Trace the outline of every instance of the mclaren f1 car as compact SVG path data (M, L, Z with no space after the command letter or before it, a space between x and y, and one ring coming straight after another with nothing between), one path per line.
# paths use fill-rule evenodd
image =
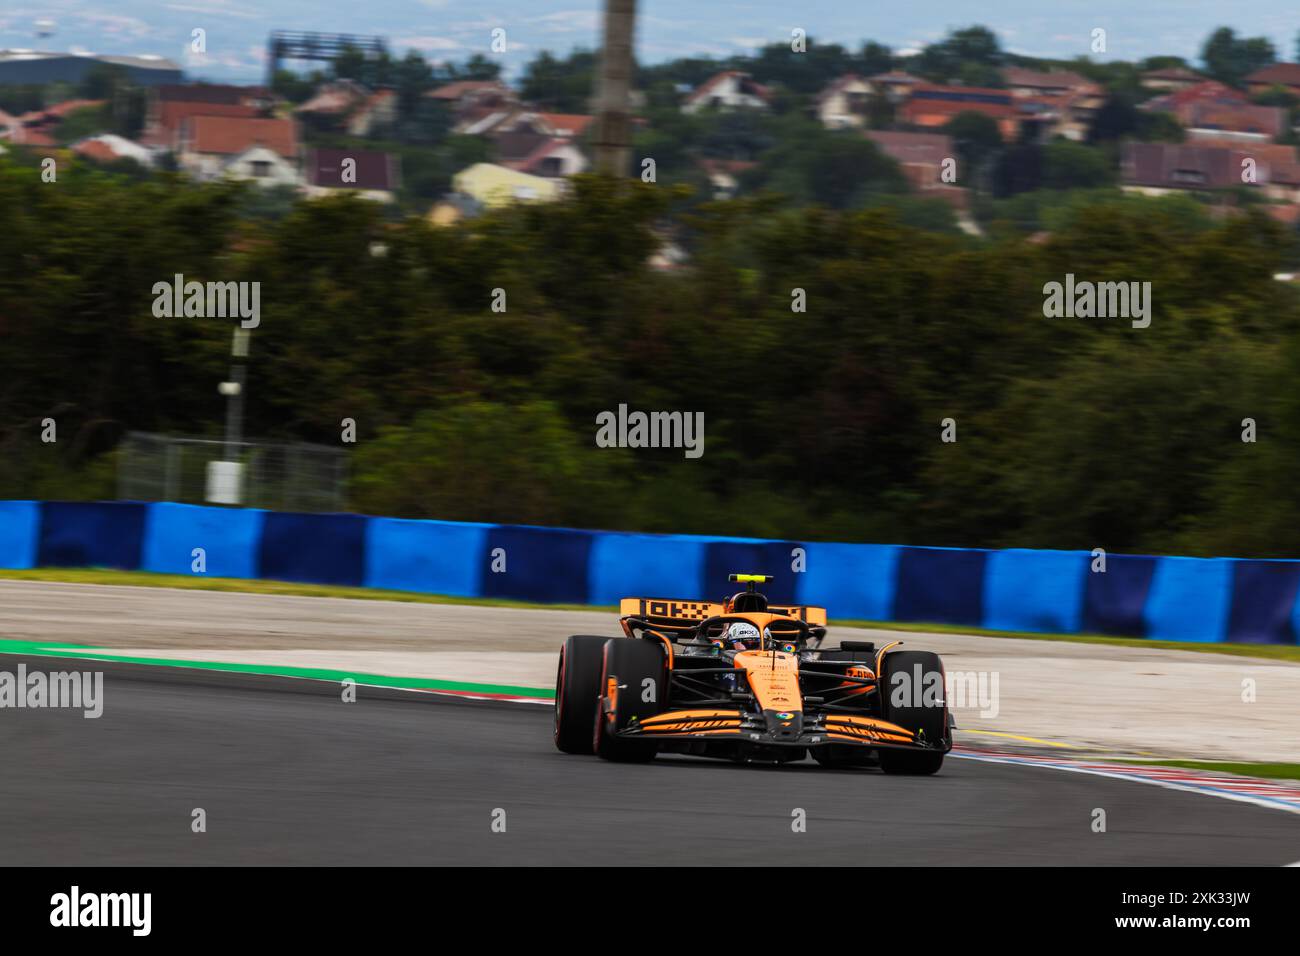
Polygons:
M877 648L872 642L847 641L825 648L827 611L820 607L773 605L755 586L773 579L762 574L731 574L729 580L747 586L721 602L625 597L620 608L623 637L571 635L560 653L555 701L554 740L561 752L596 755L613 761L647 761L662 753L678 753L748 762L785 763L811 757L822 765L834 767L878 766L887 773L932 774L939 770L952 744L953 721L945 703L943 662L933 652L900 650L898 641Z

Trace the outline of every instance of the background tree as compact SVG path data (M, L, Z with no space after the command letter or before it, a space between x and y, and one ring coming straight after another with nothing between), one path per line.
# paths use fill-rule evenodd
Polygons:
M860 51L858 69L863 76L870 76L888 72L893 68L894 64L892 52L888 46L874 41L865 41Z
M962 78L964 69L967 76L978 78L981 85L1002 86L997 69L1005 63L997 36L985 26L974 26L952 31L944 40L927 46L914 60L914 66L909 67L924 77L938 83L949 83Z
M475 53L462 65L455 69L453 78L458 79L476 81L486 81L498 79L501 73L501 63L480 53Z
M966 184L977 184L981 182L986 161L992 159L1003 146L1002 137L997 122L985 114L968 111L960 112L941 129L952 138L959 160L959 178Z
M854 208L863 205L869 196L879 192L894 193L906 191L905 181L895 163L879 151L873 143L852 132L824 130L819 124L800 117L791 121L801 127L797 134L787 133L777 138L775 145L761 156L757 167L742 176L746 189L767 189L802 203L815 203L838 209Z
M526 66L521 83L520 94L525 100L536 103L553 112L585 114L589 112L597 61L596 56L592 51L579 49L560 60L545 50Z
M1201 57L1210 76L1219 81L1232 86L1240 86L1245 76L1258 69L1276 62L1276 52L1271 42L1265 37L1247 38L1238 38L1234 30L1228 27L1220 27L1214 31L1204 44Z

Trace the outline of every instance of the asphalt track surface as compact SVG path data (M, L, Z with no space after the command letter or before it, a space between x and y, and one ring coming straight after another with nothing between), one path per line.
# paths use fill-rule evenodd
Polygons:
M949 758L940 774L929 778L888 777L874 770L826 771L809 761L782 768L741 765L684 757L662 757L650 765L617 765L556 752L550 738L550 709L514 704L473 702L361 687L355 703L343 703L336 684L45 658L25 659L30 670L104 670L104 714L92 720L73 710L0 710L0 865L670 864L1281 865L1300 859L1300 826L1293 814L1148 785L1045 769ZM1091 832L1094 808L1107 811L1107 833ZM191 832L193 809L206 811L207 832ZM806 812L806 833L791 830L796 807ZM493 815L505 810L505 832L492 832ZM0 669L12 671L21 657L0 657Z
M95 645L131 656L267 664L532 687L553 687L556 653L568 634L621 634L614 612L440 604L0 579L0 639ZM961 735L998 747L997 734L1026 735L1094 753L1159 755L1168 758L1300 762L1296 701L1300 699L1300 663L1165 649L1002 637L832 627L829 644L845 639L874 640L878 646L897 640L942 654L948 673L986 674L998 680L992 714L974 700L954 702ZM1258 692L1244 701L1243 682L1249 679Z

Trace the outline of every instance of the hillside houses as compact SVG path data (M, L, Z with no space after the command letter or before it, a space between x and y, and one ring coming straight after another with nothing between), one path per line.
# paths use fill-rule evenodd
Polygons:
M1040 71L1008 66L1001 71L1003 80L1022 116L1022 122L1029 124L1038 139L1058 137L1074 141L1085 140L1097 111L1104 105L1106 94L1104 88L1075 72L1066 70Z
M156 165L157 155L151 150L138 143L115 134L99 134L79 141L73 147L73 152L78 156L100 163L111 163L123 160L131 160L144 167L152 167Z
M891 71L874 75L868 78L873 90L881 94L888 100L895 103L900 102L908 97L913 89L926 83L923 79L903 71Z
M1297 202L1295 156L1280 140L1291 140L1290 109L1278 90L1300 95L1300 64L1274 63L1230 87L1167 58L1151 60L1180 65L1117 74L1104 63L1046 63L1008 54L1000 61L939 66L922 58L891 56L889 70L862 69L831 76L800 70L783 74L775 62L735 57L711 75L689 71L652 77L638 100L638 130L656 126L645 150L668 182L688 182L721 200L758 185L798 183L780 164L796 162L772 149L792 130L813 122L841 137L867 139L898 165L913 193L943 200L961 211L982 209L969 200L971 186L996 195L1050 181L1057 187L1077 168L1092 186L1116 181L1132 191L1198 192L1236 187L1235 162L1254 160L1260 197L1279 206ZM64 127L68 114L97 105L107 126L111 111L96 101L72 101L21 116L0 115L0 141L41 148L65 145L84 161L177 168L197 180L228 178L294 189L308 198L350 194L382 202L434 204L439 222L459 221L506 202L550 199L566 193L566 179L589 171L592 116L580 111L587 99L568 77L548 103L533 102L521 91L545 87L532 77L519 89L496 77L436 82L357 69L367 81L337 78L279 86L292 102L259 85L161 83L140 93L146 105L143 128L135 142L122 136L117 99L113 103L112 129L87 134L97 120L86 114ZM944 161L958 154L987 157L980 177L943 182ZM1014 154L1033 164L1057 163L1053 178L1004 175L998 164ZM955 144L950 124L967 114L985 116L998 134L968 123ZM1087 145L1076 148L1033 149L1061 141ZM1166 144L1133 142L1141 137L1184 141ZM431 76L457 76L456 69L438 69ZM705 77L690 87L680 76Z
M1296 96L1300 96L1300 63L1275 63L1253 72L1245 78L1246 87L1251 95L1258 95L1279 87Z
M1196 139L1232 137L1247 141L1270 142L1286 131L1286 112L1280 107L1254 105L1244 93L1219 82L1208 80L1161 96L1142 104L1142 109L1149 112L1163 112L1174 116L1187 131L1188 138Z
M532 175L495 164L477 163L463 170L453 178L454 194L468 197L481 207L496 208L518 202L542 202L556 199L564 194L565 184L560 180Z
M755 81L748 73L731 70L718 73L701 83L683 98L681 112L692 114L708 109L721 110L748 109L767 110L771 97L771 91L765 86Z
M71 99L45 109L28 112L16 117L6 115L5 126L5 138L15 145L38 147L51 147L57 145L56 129L71 114L80 110L100 107L105 104L102 100Z
M254 180L263 185L298 185L298 144L296 128L290 119L201 115L187 119L181 126L177 154L180 167L198 180L222 178Z
M397 97L393 90L371 90L359 83L349 80L340 80L323 84L312 97L294 109L294 113L300 120L320 131L340 132L359 137L375 135L387 129L396 119Z
M1300 205L1300 159L1294 146L1281 144L1242 144L1221 142L1212 144L1130 143L1124 145L1121 164L1123 187L1126 191L1150 195L1242 188L1258 189L1263 197L1276 203L1293 206Z
M426 93L426 97L445 106L453 120L452 127L455 132L466 133L480 129L479 124L487 121L483 129L489 129L522 106L513 90L499 80L462 80L442 85Z
M166 84L153 89L149 95L143 132L140 138L142 144L161 151L173 151L177 148L179 136L185 121L199 115L253 118L270 115L275 100L268 89L259 86L249 87L213 84Z
M385 152L366 150L310 148L306 150L303 168L303 193L312 199L347 193L375 202L393 202L400 184L400 165L395 157Z
M913 89L905 101L900 105L896 114L900 123L922 129L935 129L945 126L962 113L976 113L986 116L995 122L1004 141L1014 141L1019 135L1021 115L1010 91L1003 89L936 85L926 84Z
M943 134L876 130L865 134L881 151L896 161L913 187L921 192L952 188L943 182L942 175L945 163L957 156L951 137Z
M1175 91L1195 85L1205 80L1203 76L1185 67L1168 67L1163 69L1150 70L1141 74L1141 85L1149 89L1167 91Z
M892 128L917 131L940 130L961 113L978 113L994 120L1005 143L1059 139L1084 142L1108 96L1107 89L1076 71L1064 69L1040 70L1008 65L999 72L1004 86L986 87L930 83L900 70L868 77L846 73L825 86L814 98L811 108L824 127L835 129L863 129L870 125L867 106L878 96L894 106ZM1287 111L1280 107L1252 102L1251 96L1276 88L1300 92L1300 64L1274 64L1247 77L1248 92L1207 79L1183 67L1171 67L1142 74L1144 84L1157 94L1140 105L1143 111L1169 113L1186 131L1188 138L1201 140L1233 138L1246 142L1273 142L1287 133Z
M841 128L862 128L866 125L868 110L872 96L876 95L876 87L868 80L855 74L846 74L833 82L819 93L815 101L815 111L823 126L834 129Z

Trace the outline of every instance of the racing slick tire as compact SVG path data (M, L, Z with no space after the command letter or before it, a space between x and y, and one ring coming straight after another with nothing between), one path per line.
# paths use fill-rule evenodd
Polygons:
M595 705L599 695L603 648L608 638L604 636L575 635L569 637L563 646L559 659L555 697L554 740L558 749L565 753L589 755L593 753L593 737L595 726Z
M932 652L914 651L897 651L886 655L881 668L883 678L880 703L884 719L914 732L932 743L945 741L948 734L948 712L946 704L943 665L938 655ZM942 751L916 751L881 748L878 752L882 771L889 774L927 775L936 773L942 766L944 755ZM906 702L895 702L895 674L907 674L908 686L913 692ZM925 702L923 690L933 679L930 675L938 673L940 706ZM918 672L923 680L920 688L914 686Z
M655 741L620 738L613 734L663 710L662 702L667 692L667 671L664 651L658 644L638 638L614 638L605 642L597 701L594 710L594 749L597 755L607 760L623 762L644 762L654 758L659 749Z

